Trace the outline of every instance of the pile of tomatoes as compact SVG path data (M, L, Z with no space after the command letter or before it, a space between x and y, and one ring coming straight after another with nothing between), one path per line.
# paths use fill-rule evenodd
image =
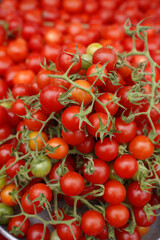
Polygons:
M35 240L83 240L87 239L105 240L109 239L124 240L138 240L148 232L149 228L156 220L160 206L160 195L159 191L160 181L160 81L160 57L159 53L160 41L160 27L159 23L160 5L158 0L135 0L129 1L115 0L53 0L3 0L0 4L0 225L4 225L11 234L20 239ZM139 21L148 16L153 16L140 22Z

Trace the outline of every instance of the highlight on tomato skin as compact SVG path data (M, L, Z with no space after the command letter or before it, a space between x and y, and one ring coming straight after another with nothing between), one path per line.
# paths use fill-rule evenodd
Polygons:
M89 0L28 0L1 0L0 5L0 225L5 227L9 233L20 239L33 240L82 240L90 238L95 238L99 240L111 239L124 240L140 240L145 233L149 239L152 232L148 231L157 218L160 200L158 188L160 184L159 148L160 132L160 120L159 83L160 71L159 42L160 38L159 25L159 12L160 4L158 0L151 1Z

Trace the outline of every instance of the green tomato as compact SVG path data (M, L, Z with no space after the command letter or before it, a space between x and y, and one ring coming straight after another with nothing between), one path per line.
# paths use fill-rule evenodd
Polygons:
M87 70L92 64L92 56L89 54L82 54L81 59L82 63L81 64L81 69Z
M36 159L33 159L31 163L31 171L34 176L42 178L48 175L51 169L52 165L51 160L46 156L41 156Z
M0 224L2 225L6 225L9 221L11 217L14 213L14 211L12 207L10 206L5 205L7 204L1 203L0 204Z
M104 47L99 43L93 43L89 45L88 46L86 50L87 55L88 54L93 55L96 50L99 50L97 49Z
M50 240L60 240L59 236L58 238L57 230L53 230L50 236Z
M6 176L4 175L3 174L0 178L0 191L6 184Z

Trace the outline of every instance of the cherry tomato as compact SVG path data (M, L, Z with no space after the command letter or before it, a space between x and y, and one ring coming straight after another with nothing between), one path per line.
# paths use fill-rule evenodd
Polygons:
M149 138L143 135L139 135L134 138L133 139L129 144L129 150L132 155L137 159L144 160L148 158L153 154L154 150L154 146L152 142L151 142ZM142 150L143 148L143 152Z
M99 63L103 65L104 64L108 61L108 63L105 68L109 71L113 70L115 67L117 60L117 56L115 52L112 48L103 47L98 49L94 52L93 57L93 64L95 64Z
M97 133L97 132L100 128L100 130L106 129L105 125L108 123L108 118L107 114L101 113L102 112L98 112L96 113L92 113L94 114L90 115L88 119L91 125L87 124L87 130L89 133L91 135L95 137L100 137L100 132ZM109 125L107 128L108 132L110 130L111 124L110 122Z
M7 222L9 222L11 217L14 213L14 211L12 207L7 205L3 203L0 203L0 223L1 225L5 225L9 223Z
M135 228L134 232L131 234L128 232L122 229L118 230L116 230L116 239L119 240L125 240L123 239L128 240L141 240L141 238L140 234L136 228Z
M19 216L14 217L9 221L8 226L8 231L11 231L13 228L21 226L20 229L20 231L24 234L20 234L20 232L17 236L17 234L12 234L18 238L22 238L22 237L26 236L28 230L30 226L30 221L27 217L27 219L25 219L25 216L21 215Z
M105 214L107 222L112 226L117 228L122 227L126 224L129 218L129 212L127 208L126 206L125 208L125 206L121 204L116 204L118 205L109 205L106 210Z
M70 99L75 101L79 104L82 104L82 101L84 105L86 105L91 102L92 98L92 97L89 93L84 90L80 89L81 88L81 87L87 90L88 89L90 88L90 90L93 94L93 87L92 89L91 87L91 85L88 81L84 80L76 80L75 82L80 88L76 87L75 87L71 93ZM72 84L69 89L73 88Z
M102 160L106 161L108 162L113 160L117 157L119 150L118 144L117 143L113 138L111 141L109 137L106 137L106 139L105 137L101 143L101 140L97 141L95 145L95 152L96 156Z
M128 123L124 122L121 118L116 118L115 123L115 129L119 132L116 132L114 133L116 141L119 143L127 143L131 141L136 135L137 131L137 126L135 122L133 121L132 121Z
M74 239L78 240L81 234L81 232L80 225L79 227L77 222L75 222L71 223L71 225L72 233L68 225L64 224L59 224L56 229L57 231L57 233L60 239L63 240L74 240ZM73 218L69 216L65 216L64 219L65 220L69 220ZM74 233L74 238L73 236Z
M62 163L62 162L60 159L58 162L53 165L51 169L49 175L49 180L50 178L51 182L54 182L54 180L60 180L63 175L63 170L62 172L61 168L59 168ZM67 169L67 171L74 171L74 168L70 165L67 163L65 163L64 167L66 171L66 167Z
M101 233L104 227L105 223L105 221L102 215L98 212L94 210L89 210L84 213L83 214L81 220L81 227L84 233L88 235L89 236L95 236Z
M111 180L109 181L108 181L104 184L105 190L103 197L105 201L111 204L118 204L124 201L124 200L126 196L126 190L122 183L119 182L115 180Z
M57 160L64 158L68 153L69 148L67 143L61 138L56 137L51 139L46 143L53 148L56 148L52 154L52 152L50 153L49 154L47 149L46 151L48 156L54 159L58 159Z
M128 186L127 193L127 198L128 200L133 206L138 207L142 207L150 201L151 197L151 191L152 190L148 189L145 191L143 191L141 190L139 182L133 182Z
M52 165L51 160L46 156L39 156L38 159L33 159L31 162L31 171L33 175L40 178L44 177L48 175L51 169Z
M45 142L46 144L48 140L48 136L43 132L39 133L38 131L34 131L30 133L29 136L30 140L29 141L29 146L31 150L36 151L43 150L41 149L45 146Z
M142 236L143 236L149 231L149 227L142 227L137 225L136 228L140 234Z
M9 184L5 186L2 190L0 194L2 202L8 206L13 206L17 205L17 202L14 200L13 199L11 195L9 194L12 193L14 191L18 191L18 187L14 184Z
M143 209L143 207L134 207L133 210L136 222L138 226L143 227L148 227L150 226L155 222L156 218L155 214L156 214L155 210L152 210L153 215L150 215L149 220L148 219L146 214Z
M89 83L94 85L95 86L101 86L103 83L104 85L107 79L107 73L108 73L106 69L103 69L103 66L100 64L94 64L90 66L87 70L86 74L87 80Z
M92 152L94 148L95 144L94 138L91 136L87 136L83 142L81 144L77 145L76 146L76 147L79 152L87 154Z
M50 233L48 227L44 228L44 225L41 223L37 223L33 225L28 229L27 234L27 238L25 239L30 240L41 240L43 235L44 230L45 230L44 239L45 240L49 240L50 236Z
M98 159L93 159L94 166L94 170L92 174L88 173L86 164L83 169L83 173L85 178L87 181L92 183L93 184L103 184L108 180L109 176L109 168L107 164L102 160ZM87 165L91 164L88 161Z
M17 173L18 171L19 173L20 169L21 166L25 166L25 162L22 160L18 160L20 161L16 162L16 158L12 157L14 158L10 158L7 162L5 167L7 168L6 171L6 172L9 177L14 178L14 177Z
M33 119L26 119L25 117L25 123L29 129L35 131L39 131L41 128L43 124L42 122L44 122L48 119L47 118L46 114L41 111L42 110L36 110L38 111L33 111L32 118Z
M83 191L85 183L83 177L79 174L75 172L71 171L65 174L64 175L60 180L61 189L65 195L66 194L68 196L75 196L79 194Z
M47 110L49 113L56 112L57 112L63 109L64 105L62 105L59 101L59 99L60 95L65 93L65 90L63 88L56 86L49 85L42 89L42 90L40 94L40 102L43 108Z
M125 155L122 155L115 160L114 167L116 174L122 178L128 179L133 177L136 173L138 169L138 165L136 159L132 156L127 154L123 154Z
M66 131L66 132L62 130L61 134L63 139L67 144L72 145L76 145L76 146L83 143L84 142L86 138L85 136L85 132L80 130L74 131L75 132L70 131Z

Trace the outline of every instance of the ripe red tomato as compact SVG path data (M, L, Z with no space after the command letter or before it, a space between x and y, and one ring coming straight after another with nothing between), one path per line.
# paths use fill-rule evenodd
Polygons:
M37 223L33 225L28 229L27 234L27 238L25 239L30 240L41 240L43 235L44 229L45 229L45 231L44 240L49 240L50 234L48 227L46 227L46 230L45 228L43 224L41 223Z
M95 137L100 137L100 132L97 133L98 130L101 130L106 129L105 125L108 123L108 118L107 114L102 113L100 112L96 112L98 113L94 113L88 117L88 119L91 125L87 124L87 130L89 134ZM109 132L111 125L111 123L109 123L109 127L108 125L107 129ZM102 125L101 123L102 121Z
M34 185L30 188L29 193L29 199L32 201L39 197L40 197L41 194L43 194L49 203L51 201L52 197L52 192L51 190L46 184L42 183L38 183ZM36 201L34 201L33 204L34 206L39 207L40 201L38 200ZM43 207L46 205L41 206Z
M110 71L114 69L117 61L117 56L115 52L112 48L103 47L101 48L100 48L94 52L93 57L93 64L95 64L99 63L103 65L104 64L108 61L108 64L106 66L107 71Z
M131 141L136 135L137 131L137 126L135 122L133 121L132 121L128 123L124 122L121 118L116 118L115 123L115 129L120 132L116 132L114 133L116 141L119 143L127 143Z
M114 101L110 102L113 98L114 95L112 94L114 93L106 92L102 94L98 97L98 99L99 101L104 104L107 109L112 116L115 115L118 110L119 106L116 103L112 102ZM106 114L107 112L103 106L97 101L95 101L94 107L96 112L101 112Z
M23 195L21 199L21 205L24 211L25 212L29 214L32 214L39 213L44 209L40 206L33 205L33 204L30 199L29 196L29 191L30 190L26 191Z
M60 71L66 72L67 71L69 67L71 67L71 68L69 72L69 74L71 74L75 73L79 71L81 67L81 59L79 55L80 54L77 54L76 50L72 49L65 49L65 51L60 53L57 57L56 60L56 68ZM72 67L71 66L74 62L75 63Z
M12 130L10 126L11 125L5 124L2 126L0 126L0 141L1 141L9 137L9 136L12 132Z
M28 55L28 49L27 42L22 38L18 38L16 39L11 41L8 45L7 50L7 54L16 62L20 62L25 60Z
M95 236L101 233L104 228L105 222L105 221L102 215L98 212L94 210L89 210L84 213L83 214L81 220L81 227L84 233L88 235L89 236Z
M127 179L132 178L136 173L138 169L138 165L136 159L132 156L127 154L123 154L125 155L122 155L115 160L114 167L116 174L122 178Z
M61 134L63 139L67 144L72 145L78 145L84 142L86 137L85 136L85 132L80 130L74 131L75 132L70 131L66 131L66 132L62 130Z
M29 129L35 131L39 131L41 128L43 124L42 122L43 122L47 120L47 115L40 110L35 111L37 110L33 111L32 119L26 119L26 117L24 121L25 123L28 128Z
M106 139L105 137L101 143L101 140L97 141L95 145L95 150L94 148L96 156L101 159L108 162L114 160L117 156L119 152L119 148L117 143L113 138L112 140L108 137L106 137Z
M103 66L100 64L94 64L92 65L88 68L86 73L87 81L91 84L93 84L95 86L101 86L101 85L105 84L105 83L107 79L107 73L108 73L106 69L103 69Z
M128 240L141 240L141 238L140 234L136 228L135 228L134 232L131 234L123 229L117 230L116 229L116 233L115 236L116 234L116 239L119 240L125 240L123 239Z
M76 172L71 171L69 172L65 174L64 174L60 180L61 189L65 195L70 196L74 196L78 195L83 191L85 183L83 178L80 174Z
M115 180L111 180L109 181L108 181L104 184L105 190L103 197L105 201L111 204L118 204L124 201L124 200L126 196L126 190L122 183L119 182Z
M151 190L149 189L145 190L147 191L142 191L140 187L140 183L135 181L135 182L130 183L129 187L128 185L127 194L127 198L128 200L133 206L138 207L142 207L150 201L151 197Z
M155 217L156 211L154 210L152 210L153 215L151 215L150 214L149 221L146 214L143 209L143 207L134 207L133 210L136 222L138 226L145 227L151 226L155 221L156 219L156 215Z
M94 165L95 172L94 170L92 174L89 173L89 175L87 171L87 166L85 165L83 169L83 173L85 178L87 181L92 183L93 184L103 184L108 180L109 176L109 168L107 164L102 160L98 159L93 159ZM86 164L89 165L89 162Z
M4 107L0 105L0 117L1 115L0 120L0 126L3 126L7 121L8 116L7 115L7 111Z
M20 216L12 217L8 224L8 231L11 231L14 227L18 227L21 226L20 229L20 230L23 234L23 236L20 232L18 235L16 235L12 233L14 235L18 238L22 238L22 237L26 236L28 230L30 226L30 220L27 218L25 221L25 216L21 215Z
M16 158L12 157L14 158L10 158L7 162L5 166L7 169L6 168L6 173L7 173L9 177L14 178L14 177L20 169L21 166L25 166L25 162L22 160L20 160L14 164L14 163L16 160Z
M66 129L71 131L73 132L79 130L79 126L80 122L79 118L73 115L80 113L80 107L75 105L71 105L73 106L70 106L64 110L61 116L61 121L63 125ZM85 122L82 122L81 127L82 130L85 124Z
M10 144L4 144L0 146L0 166L2 166L7 163L7 161L11 158L13 157L11 155L13 146Z
M137 159L144 160L148 158L153 154L154 150L154 146L152 142L151 142L149 138L143 135L139 135L134 138L133 139L129 144L129 150L132 155ZM142 150L143 148L143 152Z
M61 104L58 99L60 96L60 95L65 93L65 90L63 88L56 86L49 85L42 89L42 90L40 94L40 102L43 108L47 110L47 111L51 113L54 112L58 112L63 109L64 105Z
M121 204L116 204L118 205L109 205L106 210L105 214L107 222L112 226L118 228L123 227L127 222L129 218L129 212L127 208L126 206L125 208L125 206Z
M75 222L71 223L71 230L68 225L64 224L59 224L56 229L57 229L57 233L60 239L63 240L74 240L74 239L78 240L80 238L81 232L80 225L79 227L78 222ZM65 216L63 220L70 220L74 217L69 216ZM74 238L73 236L74 233ZM71 231L72 228L72 232ZM71 233L73 232L73 234Z
M87 154L92 152L94 150L95 142L93 137L91 136L87 136L83 142L81 144L77 145L76 146L76 147L79 152Z
M53 165L51 169L49 175L49 179L52 181L50 182L54 182L54 180L60 180L62 176L62 172L59 167L62 163L61 159L60 161L59 161ZM65 163L65 171L67 167L67 171L74 171L74 168L70 165L67 163Z

